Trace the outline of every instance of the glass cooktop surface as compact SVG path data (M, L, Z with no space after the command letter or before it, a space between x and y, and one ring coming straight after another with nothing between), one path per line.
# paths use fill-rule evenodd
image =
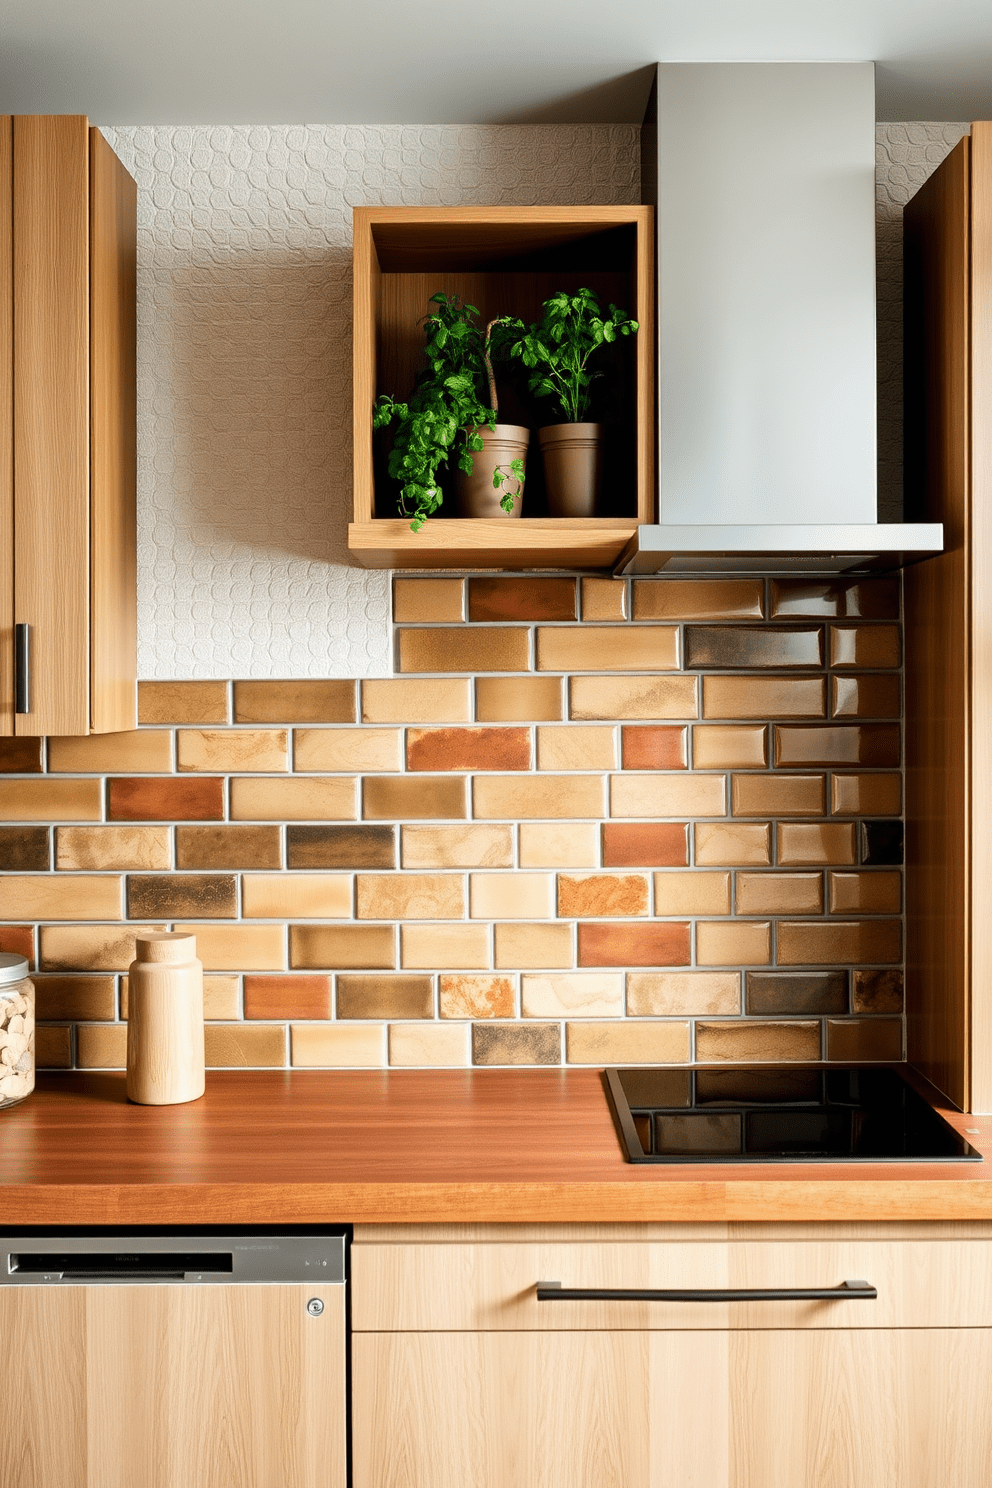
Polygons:
M634 1163L832 1162L981 1161L981 1156L892 1066L727 1066L686 1069L606 1069L604 1079L625 1154Z

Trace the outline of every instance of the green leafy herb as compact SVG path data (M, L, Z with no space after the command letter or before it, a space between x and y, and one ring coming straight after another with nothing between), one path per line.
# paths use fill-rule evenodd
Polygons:
M518 338L510 343L509 354L519 359L529 371L528 388L533 396L555 398L567 422L582 422L589 408L591 383L602 373L588 371L587 363L598 348L637 331L639 324L611 303L607 317L601 315L597 295L591 290L583 287L574 296L561 291L544 302L542 319L528 328L520 321L509 322L509 328Z

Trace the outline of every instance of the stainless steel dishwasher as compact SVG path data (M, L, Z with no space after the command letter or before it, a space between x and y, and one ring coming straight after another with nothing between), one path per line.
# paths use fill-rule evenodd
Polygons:
M230 1227L181 1232L171 1229L0 1230L0 1488L347 1488L346 1230Z

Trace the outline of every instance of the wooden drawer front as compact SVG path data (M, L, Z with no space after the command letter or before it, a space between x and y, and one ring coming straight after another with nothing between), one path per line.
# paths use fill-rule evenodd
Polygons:
M431 1244L355 1244L351 1250L353 1329L364 1332L490 1330L992 1327L992 1241L799 1241L789 1242ZM847 1280L867 1281L877 1288L877 1300L710 1302L634 1301L537 1301L536 1283L556 1280L566 1288L650 1289L781 1288L830 1288Z

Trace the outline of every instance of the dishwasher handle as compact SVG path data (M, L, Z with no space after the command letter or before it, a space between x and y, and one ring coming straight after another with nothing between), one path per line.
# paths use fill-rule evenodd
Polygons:
M865 1280L846 1280L836 1286L828 1288L783 1288L643 1289L565 1288L557 1281L539 1281L536 1285L536 1297L538 1302L569 1301L708 1302L802 1301L825 1300L877 1300L877 1289Z

